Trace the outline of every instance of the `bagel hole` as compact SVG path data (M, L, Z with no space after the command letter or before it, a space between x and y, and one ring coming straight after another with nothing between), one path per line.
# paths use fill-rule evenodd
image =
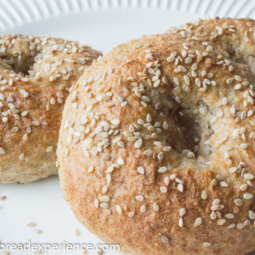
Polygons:
M177 128L178 136L178 142L174 143L173 144L172 137L168 137L168 141L172 148L182 154L187 155L187 150L191 151L195 154L195 158L203 157L205 159L209 159L211 152L211 146L209 140L214 133L209 120L206 116L202 116L202 118L199 118L198 115L194 114L192 109L186 108L180 105L175 112L175 124ZM200 106L202 105L207 108L208 113L209 111L208 107L202 103L204 102L197 102Z
M229 51L229 53L228 51L229 57L231 60L240 64L247 64L247 63L244 58L243 58L237 54L237 53L234 49L233 51Z
M3 68L10 70L10 69L14 71L16 73L22 73L24 76L29 75L29 70L31 70L33 65L35 61L34 57L30 56L27 56L26 59L24 59L20 60L18 56L2 56L1 59L7 65L2 65Z
M172 147L178 151L180 153L181 153L185 150L187 150L191 151L196 155L194 156L198 157L198 144L200 140L201 128L199 121L194 118L194 114L192 114L191 110L183 107L179 107L181 108L178 108L175 114L175 120L177 128L180 138L180 143L173 144ZM171 143L171 141L168 142Z
M248 73L249 69L252 73L255 73L255 55L243 56L240 55L240 51L239 53L236 49L231 48L229 49L228 50L228 54L230 59L235 62L243 66L241 67L246 70Z

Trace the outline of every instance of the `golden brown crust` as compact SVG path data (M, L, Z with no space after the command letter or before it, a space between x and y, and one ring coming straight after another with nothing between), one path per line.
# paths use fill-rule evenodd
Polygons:
M76 42L66 41L61 39L46 37L36 37L29 35L17 35L13 34L4 36L0 38L0 183L10 183L14 182L25 183L49 176L57 173L55 154L62 112L63 104L68 94L68 90L77 80L85 67L89 66L92 62L100 56L100 53L87 46L81 46Z
M106 241L120 243L123 249L134 254L230 254L245 254L255 249L255 231L254 227L255 209L253 197L255 193L254 184L255 165L254 152L255 145L254 88L255 21L248 19L216 19L191 23L179 28L173 28L164 34L146 37L118 46L85 71L72 90L65 104L58 148L58 159L60 179L65 198L70 204L77 218L90 230Z

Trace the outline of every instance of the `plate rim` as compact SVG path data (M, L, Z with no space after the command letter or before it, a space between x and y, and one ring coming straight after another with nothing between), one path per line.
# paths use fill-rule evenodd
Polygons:
M200 0L39 0L0 0L0 31L5 32L9 29L32 23L34 21L40 21L42 20L72 13L102 10L106 11L112 9L117 11L121 9L145 9L183 12L187 12L195 14L201 14L207 16L211 8L214 3L218 5L215 11L211 16L216 16L217 12L222 5L226 3L225 0L206 0L208 1ZM230 16L234 17L238 17L243 10L244 14L241 17L249 17L253 12L255 15L255 1L249 0L227 0L228 5L225 9L221 17L225 17L229 15L235 6L240 5L239 11ZM202 13L201 12L201 8L202 4L204 9Z

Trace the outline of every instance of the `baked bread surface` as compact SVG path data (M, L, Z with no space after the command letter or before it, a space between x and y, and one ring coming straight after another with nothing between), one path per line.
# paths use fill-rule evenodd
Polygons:
M87 46L81 46L76 42L69 41L45 36L41 37L35 37L31 35L19 35L14 34L4 36L0 38L0 183L27 183L53 174L57 174L56 159L56 150L59 130L63 106L68 93L69 88L77 81L83 70L93 62L93 60L99 57L100 53Z
M149 36L123 44L115 48L86 70L71 91L64 109L57 154L60 179L65 198L69 203L79 221L105 241L119 243L124 251L134 254L144 255L189 254L222 254L227 255L246 254L255 250L255 231L254 227L255 211L254 197L255 151L254 85L255 21L248 19L217 19L205 20L187 24L178 28L172 28L164 34Z

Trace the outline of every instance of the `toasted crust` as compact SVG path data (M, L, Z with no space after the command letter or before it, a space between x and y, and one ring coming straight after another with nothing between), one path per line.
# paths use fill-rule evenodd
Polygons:
M56 150L63 105L68 93L69 88L76 82L85 67L89 66L94 60L100 56L100 53L87 46L79 46L77 42L65 41L66 40L47 37L36 37L29 35L17 35L13 34L4 36L0 38L0 183L27 183L57 173L55 152Z
M124 251L139 255L174 254L222 254L226 255L245 254L255 249L255 231L254 227L255 211L254 197L255 151L254 85L255 21L248 19L216 19L190 23L179 28L173 28L161 35L145 36L140 39L118 46L86 70L73 88L66 102L64 110L57 153L61 183L65 198L69 203L79 221L105 241L119 243Z

